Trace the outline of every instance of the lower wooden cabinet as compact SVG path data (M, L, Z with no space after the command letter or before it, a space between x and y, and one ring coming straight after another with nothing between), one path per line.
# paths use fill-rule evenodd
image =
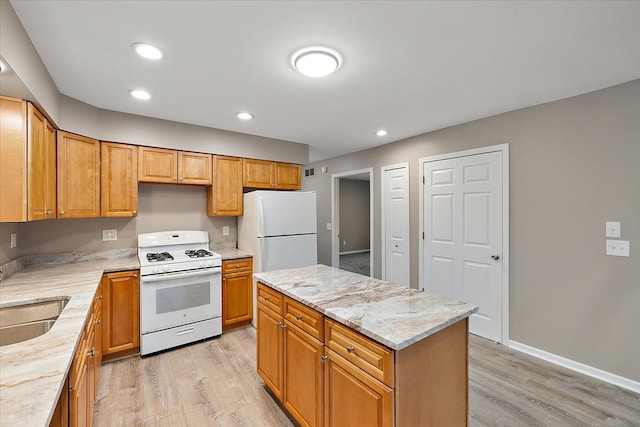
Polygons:
M393 390L373 378L331 350L326 349L325 381L326 393L326 400L325 404L326 418L325 427L333 427L370 426L392 427L394 422L394 395Z
M252 258L242 258L240 259L224 260L222 264L222 326L223 330L227 330L247 325L251 322L253 313L252 296Z
M283 380L283 339L282 316L272 311L264 305L259 303L257 310L257 371L267 386L278 400L282 400Z
M67 378L64 384L58 401L50 422L48 427L69 427L69 400L68 402L69 394L69 383Z
M103 299L102 314L103 318L102 325L102 354L104 359L110 359L139 352L140 338L139 284L139 274L137 270L104 274L102 281L102 291Z
M323 361L324 344L298 328L290 322L285 319L284 324L284 347L283 370L284 387L282 400L285 407L299 423L302 426L308 427L323 426L324 390ZM367 424L350 424L354 426Z

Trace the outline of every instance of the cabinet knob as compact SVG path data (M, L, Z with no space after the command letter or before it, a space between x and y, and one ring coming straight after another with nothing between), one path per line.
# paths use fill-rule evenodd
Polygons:
M95 356L95 347L92 347L92 348L88 350L87 355L88 356L93 357L91 356Z
M135 278L139 277L138 276L137 273L134 273L133 276Z
M303 316L299 314L296 314L295 316L296 320L301 320Z
M66 215L65 214L65 211L61 211L60 214L62 216Z
M137 211L135 210L132 211L133 214L137 214Z
M99 295L97 298L98 300L102 300L103 299L103 295Z
M271 300L270 299L270 297L268 296L264 296L264 300L267 301Z
M326 361L328 357L326 355L322 355L321 358L322 362Z
M95 324L100 325L101 324L101 320L99 319L97 320L96 320Z
M353 346L350 346L346 347L347 352L351 354L353 353L355 349L354 348Z

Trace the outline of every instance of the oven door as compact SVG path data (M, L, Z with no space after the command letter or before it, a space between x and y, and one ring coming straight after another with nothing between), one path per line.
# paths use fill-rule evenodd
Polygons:
M141 291L141 333L144 334L221 316L221 267L216 267L210 269L185 272L142 276L140 281Z

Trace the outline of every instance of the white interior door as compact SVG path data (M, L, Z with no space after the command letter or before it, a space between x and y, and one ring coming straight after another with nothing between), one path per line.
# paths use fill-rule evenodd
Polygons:
M503 199L502 152L492 152L423 163L423 228L424 232L423 267L424 288L426 292L446 296L478 305L480 310L470 318L470 332L496 341L501 341L502 329L502 303Z
M408 287L410 286L410 273L409 198L409 164L386 166L382 168L382 196L383 254L382 279Z

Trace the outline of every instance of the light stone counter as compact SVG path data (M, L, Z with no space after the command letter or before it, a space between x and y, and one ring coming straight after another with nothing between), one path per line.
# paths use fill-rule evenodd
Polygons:
M235 248L225 248L221 249L211 249L216 253L220 254L223 260L227 260L243 258L252 257L251 253Z
M478 310L477 306L429 294L372 278L322 265L254 274L255 278L266 285L298 301L394 350L401 350L469 316Z
M77 344L103 273L139 269L139 263L135 254L122 257L82 262L57 264L55 259L48 260L48 264L31 265L0 282L0 307L10 306L61 298L69 298L69 302L49 332L36 338L0 348L0 426L47 426L52 415L72 361Z

